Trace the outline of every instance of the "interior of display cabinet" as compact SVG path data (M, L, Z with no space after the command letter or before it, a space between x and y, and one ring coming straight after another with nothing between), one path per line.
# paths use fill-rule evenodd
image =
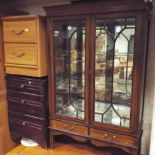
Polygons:
M135 20L134 18L117 18L115 19L100 19L96 20L95 43L95 82L95 99L94 104L95 114L94 121L104 123L108 123L129 128L130 126L130 119L132 88L132 75L134 51ZM56 103L56 113L59 115L63 115L75 118L84 119L85 103L85 80L87 80L85 74L86 74L85 70L87 69L85 64L87 59L85 54L86 50L86 28L84 20L61 20L57 21L54 21L54 26L53 30L54 38L54 45L55 71L56 77L55 81L56 97L55 99Z
M96 26L95 39L96 43L95 48L95 97L95 107L94 105L95 112L95 116L94 121L98 122L107 123L115 125L130 128L130 114L131 108L132 86L132 72L133 68L134 46L135 24L135 18L116 18L114 19L96 19Z
M56 110L57 114L69 116L74 117L81 119L84 119L84 100L85 78L85 29L83 21L78 21L72 20L74 21L60 21L55 23L54 31L55 47L55 70L56 78L55 82L56 96Z

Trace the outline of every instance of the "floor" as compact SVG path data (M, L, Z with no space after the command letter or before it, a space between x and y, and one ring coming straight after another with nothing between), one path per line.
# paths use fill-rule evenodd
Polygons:
M45 150L39 147L39 146L32 148L27 148L21 145L19 146L15 149L6 154L7 155L117 155L115 154L119 155L123 155L124 154L112 153L112 152L108 150L102 151L98 151L95 149L85 146L81 145L67 144L61 145L63 144L58 144L58 146L53 150Z
M21 145L20 145L16 148L5 155L126 155L126 154L119 150L109 148L105 148L101 150L102 149L97 148L90 144L86 144L80 143L74 141L70 142L72 141L65 143L67 142L65 142L60 141L56 143L56 145L55 149L51 150L52 149L47 150L43 149L40 147L39 146L31 148L25 147Z

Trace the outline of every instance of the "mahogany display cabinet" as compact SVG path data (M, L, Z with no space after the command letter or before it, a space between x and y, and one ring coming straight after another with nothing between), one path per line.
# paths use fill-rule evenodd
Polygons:
M102 147L115 147L121 149L130 154L135 155L139 154L140 150L141 142L143 119L143 105L145 81L145 73L147 50L147 46L148 30L150 18L150 8L144 1L140 0L131 1L117 0L107 0L109 1L70 4L61 6L45 7L47 18L49 45L50 49L49 54L50 63L49 74L50 126L50 132L51 148L54 148L55 140L55 136L63 134L67 135L77 140L84 142L88 140L94 145Z

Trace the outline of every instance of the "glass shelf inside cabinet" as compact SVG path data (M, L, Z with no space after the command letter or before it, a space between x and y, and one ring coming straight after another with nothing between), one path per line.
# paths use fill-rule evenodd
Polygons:
M95 61L95 87L94 118L94 122L105 123L128 128L130 127L131 100L132 94L132 77L134 50L134 46L135 24L135 18L120 18L116 19L96 19L96 49L95 54L96 52Z
M54 31L53 30L54 36L54 43L55 60L55 76L56 74L55 83L55 90L56 94L55 101L55 111L56 115L61 115L73 118L82 119L86 118L85 117L85 97L84 93L85 87L85 21L83 20L57 20L59 21L54 21L53 25Z

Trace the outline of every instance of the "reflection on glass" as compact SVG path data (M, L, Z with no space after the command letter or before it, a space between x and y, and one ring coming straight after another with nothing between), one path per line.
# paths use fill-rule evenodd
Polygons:
M84 95L85 75L85 22L81 20L63 21L55 21L54 24L54 41L55 69L55 73L56 77L55 82L56 95L55 99L56 103L55 107L56 114L80 119L84 119L84 113L85 103L84 105L85 99Z
M114 125L125 127L130 127L130 117L131 105L132 83L132 70L133 66L134 46L135 24L135 18L129 18L127 19L124 18L120 19L96 20L96 41L95 74L95 114L94 119L96 122L113 124Z

